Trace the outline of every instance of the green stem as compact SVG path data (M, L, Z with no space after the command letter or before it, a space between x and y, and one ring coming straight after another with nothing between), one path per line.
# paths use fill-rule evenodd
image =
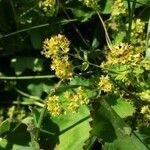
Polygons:
M80 56L80 58L75 56L75 55L68 53L68 55L69 55L84 62L84 58L83 60ZM100 68L100 66L90 62L89 63L88 61L89 65L99 68Z
M35 140L38 141L40 130L42 123L44 117L47 109L47 104L46 102L40 114L40 117L38 121L37 127L37 131L35 136Z
M47 102L45 102L45 104L40 114L40 115L37 125L37 131L35 136L35 140L38 141L40 131L42 123L43 120L47 109ZM51 91L49 95L48 95L46 99L50 96L54 94L61 84L63 80L60 80L54 87Z
M127 40L130 44L131 37L132 23L133 18L136 4L136 0L135 0L132 2L132 6L131 7L131 2L132 1L128 0L128 5L129 19L129 24L127 34Z
M42 75L40 76L0 76L0 80L23 80L36 79L43 79L54 78L57 76L53 75Z
M146 53L145 58L150 58L150 18L149 16L148 28L147 26L147 31L146 44Z
M19 33L22 33L23 32L32 30L44 27L49 26L55 24L62 23L60 24L66 23L66 20L64 20L60 21L54 22L50 24L50 23L43 24L31 27L19 30L15 32L10 33L6 35L0 37L0 39L15 35ZM67 22L70 22L77 21L77 19L70 19L72 20L67 20Z
M34 102L29 103L31 102L24 102L26 101L22 102L14 101L15 102L11 102L15 105L35 105L39 107L42 107L43 109L44 105L44 104L41 103L36 101Z
M27 97L31 99L38 100L38 101L43 102L43 100L38 97L30 95L29 94L22 91L16 88L15 87L16 92L22 95L23 96Z

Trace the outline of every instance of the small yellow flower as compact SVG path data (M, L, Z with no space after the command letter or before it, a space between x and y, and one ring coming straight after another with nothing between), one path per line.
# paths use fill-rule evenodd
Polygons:
M70 49L69 48L70 43L69 40L63 35L59 34L56 36L51 37L51 39L46 39L43 44L43 49L42 54L45 55L46 58L51 58L52 60L51 69L54 70L57 77L63 79L68 79L72 78L73 74L73 68L71 63L67 54L68 53Z
M67 100L68 98L68 108L70 111L77 112L80 106L84 105L89 103L89 99L85 89L82 87L80 86L74 90L74 93L71 93L67 91L64 93L64 96Z
M146 101L150 102L150 90L146 90L144 91L139 94L140 98L144 101Z
M94 9L98 9L99 8L98 4L99 0L83 0L83 2L86 6Z
M111 12L112 17L114 17L122 15L126 15L127 11L127 7L124 2L123 0L115 0L113 5L112 8L112 14Z
M41 8L47 15L48 16L53 16L54 13L56 8L56 0L39 0L39 8Z
M109 77L107 74L106 76L102 75L100 78L99 87L102 91L106 92L110 92L112 89L112 85L110 81Z
M73 113L77 112L79 108L79 105L75 102L71 102L68 107L69 110Z
M67 92L64 92L64 96L66 99L70 99L71 93L69 91L65 91Z
M62 114L63 112L63 108L62 108L59 100L59 96L54 95L54 96L49 97L47 103L47 109L52 115L53 116L58 116Z
M62 57L55 57L55 59L53 59L51 67L52 70L55 70L55 73L58 78L64 79L68 79L72 77L73 75L73 68L71 62L68 61L68 56L64 56Z
M144 114L150 114L150 109L148 105L146 105L141 108L141 113Z
M46 39L43 43L43 49L42 54L45 55L46 58L54 57L59 55L66 54L68 53L70 49L69 48L70 43L69 40L63 35L59 34L56 36L51 37L51 39Z

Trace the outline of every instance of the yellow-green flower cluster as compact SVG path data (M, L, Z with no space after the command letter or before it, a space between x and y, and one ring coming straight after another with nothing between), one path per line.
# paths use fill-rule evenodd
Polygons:
M50 96L47 101L47 109L51 114L53 116L58 116L62 114L63 113L63 109L60 102L59 97L60 96L52 95L54 96Z
M150 71L150 59L144 59L142 62L142 66L146 69L144 70Z
M145 27L145 23L140 20L142 19L136 19L132 21L131 34L131 40L132 44L137 45L138 45L137 49L144 49L145 43L145 36L146 36L144 32ZM142 47L139 47L140 46Z
M143 69L141 65L141 62L143 59L142 51L136 51L134 46L127 44L129 43L122 43L116 46L113 46L112 50L109 51L106 56L106 61L102 62L100 66L102 69L107 70L108 70L109 73L109 70L113 69L112 74L114 79L120 81L124 82L126 85L130 85L131 81L130 83L129 77L131 73L137 76L143 73ZM114 74L113 72L114 70Z
M146 105L141 108L141 112L142 114L146 114L149 113L150 115L150 110L149 105Z
M54 70L57 77L63 79L68 79L72 77L73 75L73 68L71 63L67 54L68 53L70 49L69 48L70 43L69 40L63 35L59 34L56 36L51 37L51 39L46 39L43 44L43 49L42 54L45 55L46 58L51 58L52 60L52 62L51 69Z
M126 15L127 11L127 7L124 2L124 0L115 0L113 5L112 8L112 12L111 13L112 17L118 17L116 16Z
M142 33L143 34L145 26L144 22L141 21L141 19L137 19L133 21L132 24L132 31L131 35L135 37L139 37Z
M90 8L97 9L99 8L98 2L100 1L98 0L83 0L83 2L86 6Z
M56 0L39 0L39 8L40 8L45 12L47 16L53 16L54 13L56 9Z
M141 114L143 114L143 118L146 123L147 127L148 126L150 125L150 109L149 105L146 105L142 107L141 110Z
M124 0L115 0L113 5L112 8L111 12L111 16L109 20L108 25L113 31L117 31L122 32L123 30L124 28L125 30L125 25L122 19L122 17L127 16L127 11L128 9L124 2Z
M139 93L140 98L144 101L146 101L150 102L150 90L144 90L143 92Z
M74 93L72 92L67 91L63 93L63 96L58 96L54 95L49 97L47 101L47 109L53 117L54 116L60 116L62 114L66 113L67 111L71 111L73 113L77 112L80 107L81 106L89 103L89 100L86 90L82 87L81 86L77 88L74 91Z
M107 67L106 68L110 65L115 64L124 64L128 62L130 62L132 64L136 64L141 58L140 53L134 53L134 51L133 46L132 46L127 43L121 43L121 44L114 46L111 51L109 51L106 57L107 61L106 59L106 62L102 62L101 67L103 68Z
M73 111L73 113L78 111L79 107L85 104L88 104L89 100L89 99L84 88L80 86L80 88L79 86L76 90L75 88L75 94L73 94L67 91L64 93L64 97L68 100L69 100L68 108L72 113Z
M70 42L64 35L59 34L55 36L54 36L49 39L48 38L44 40L46 41L43 42L43 49L42 54L45 55L46 58L50 58L50 57L54 58L60 56L61 56L68 53L70 49L69 50Z
M10 119L16 118L15 119L19 120L23 119L26 115L26 113L24 109L16 109L16 106L13 106L9 108L7 114Z
M108 75L104 76L103 74L100 78L100 81L98 85L100 90L105 92L109 92L112 91L112 87L113 87Z

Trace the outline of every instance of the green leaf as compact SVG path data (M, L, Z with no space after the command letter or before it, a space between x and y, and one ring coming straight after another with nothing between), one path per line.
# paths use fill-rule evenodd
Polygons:
M122 98L116 97L115 95L111 95L107 97L107 101L111 106L116 113L122 118L125 118L133 115L134 112L135 114L136 109L133 105Z
M123 138L119 138L113 141L115 142L111 143L105 143L104 148L104 150L148 150L148 148L143 145L145 144L142 144L137 138L136 139L134 135L130 136L124 137Z
M32 30L29 32L28 33L30 36L32 44L35 50L36 49L41 49L42 45L42 37L41 32L43 31L39 30Z
M41 96L43 92L48 93L50 92L50 89L54 86L50 85L46 84L46 83L41 82L36 84L33 83L28 85L27 89L28 89L33 96L36 96L41 97Z
M9 131L10 129L10 119L7 119L1 123L0 126L0 135L4 133Z
M146 4L150 5L150 1L148 0L138 0L136 1L142 4Z
M102 6L101 10L102 8L102 13L105 14L110 14L111 12L112 7L113 3L113 0L103 0L105 1L101 1L101 8Z
M31 140L29 132L27 130L27 126L25 124L19 123L13 123L12 122L11 127L9 134L7 134L6 138L9 144L9 147L12 147L14 144L22 146L29 146L29 143Z
M98 99L100 103L99 107L98 104L95 106L98 110L98 112L97 113L101 115L107 120L110 122L115 132L116 137L115 139L113 135L111 140L111 142L106 141L103 137L102 131L104 130L105 132L104 131L105 135L107 133L108 135L109 132L106 132L107 129L109 129L108 126L103 126L102 130L100 133L99 138L102 138L105 144L104 145L104 149L107 150L117 150L115 149L122 150L128 150L126 149L133 150L145 150L149 149L147 147L137 135L134 134L136 133L131 132L131 129L129 125L125 123L123 119L120 118L106 101L106 100L102 98L103 99Z
M84 79L84 78L79 76L75 76L70 82L70 85L77 85L90 86L90 81L88 79Z
M35 150L35 149L31 147L18 145L14 144L12 148L12 150L22 150L20 149L25 150ZM39 149L38 148L38 150L39 150Z
M78 150L82 150L82 148L86 139L87 140L88 136L89 138L89 132L90 128L89 123L89 112L87 108L85 107L81 107L78 112L78 113L73 114L68 112L68 113L64 115L57 118L58 117L54 118L53 117L53 121L59 126L60 130L60 134L59 139L60 143L57 147L58 150L76 150L78 147Z
M121 41L122 43L126 35L126 33L125 32L121 32L117 34L114 40L114 44L116 44L116 45L121 43Z
M94 11L90 11L87 9L85 9L81 7L76 7L75 9L71 9L74 16L74 17L78 19L79 21L84 22L89 21L87 20L91 19L91 17L96 13Z
M137 132L136 130L136 134L142 139L142 141L150 147L150 126L141 126Z
M5 138L0 138L0 148L1 150L5 150L8 142L7 141Z
M16 75L19 75L23 73L26 69L30 69L34 71L34 72L38 71L42 71L43 67L43 59L31 57L17 57L19 58L15 58L11 59L11 67L13 67L15 71Z
M87 61L86 61L82 63L82 70L85 71L87 70L89 66L89 62Z

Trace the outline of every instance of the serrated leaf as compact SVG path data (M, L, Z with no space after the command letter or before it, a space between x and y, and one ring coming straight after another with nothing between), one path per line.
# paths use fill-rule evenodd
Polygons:
M133 115L134 112L135 114L136 109L133 105L122 98L117 97L114 95L115 96L111 95L107 97L107 102L110 104L113 109L121 118L125 118Z
M107 142L103 136L103 134L98 135L101 136L98 138L102 138L104 140L104 144L105 143L103 148L106 150L117 150L115 149L121 150L125 150L127 149L132 150L147 150L147 145L145 145L139 137L132 132L130 126L124 122L124 120L120 118L106 101L106 100L102 98L103 99L99 99L100 105L101 106L96 105L96 106L98 110L97 114L98 113L104 117L104 118L110 122L115 132L116 138L111 141L112 142ZM108 129L108 127L103 126L102 130L104 130L104 131ZM104 133L106 133L105 131ZM102 134L102 131L101 132ZM130 148L131 146L131 149Z
M57 118L53 118L54 122L57 123L60 129L60 134L59 139L60 143L57 147L57 150L76 150L78 147L78 150L82 150L82 148L84 144L85 140L87 140L87 139L89 135L90 126L89 125L89 112L87 108L85 107L81 107L83 108L80 108L78 113L72 114L73 113L68 113L65 115L61 116Z

